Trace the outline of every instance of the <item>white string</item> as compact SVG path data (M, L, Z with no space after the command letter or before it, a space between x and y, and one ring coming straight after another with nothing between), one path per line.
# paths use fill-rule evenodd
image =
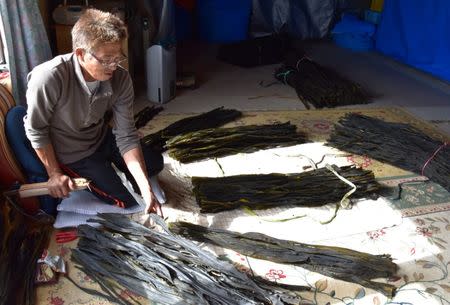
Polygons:
M341 180L347 184L352 187L352 189L346 193L343 197L340 202L341 207L346 208L348 208L350 204L350 200L347 198L356 191L357 186L343 176L342 176L333 169L331 165L327 164L325 164L325 167L329 170L336 176Z

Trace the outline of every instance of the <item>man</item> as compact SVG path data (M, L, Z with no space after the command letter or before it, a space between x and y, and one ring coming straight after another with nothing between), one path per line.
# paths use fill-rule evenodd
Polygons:
M61 198L65 197L75 187L70 177L80 176L92 180L94 193L106 201L127 208L138 203L122 184L111 163L125 173L127 177L140 192L147 206L146 211L162 215L161 207L151 187L149 178L163 169L163 160L161 154L141 147L133 119L133 104L134 96L132 82L128 72L119 65L126 59L122 51L122 43L127 37L127 31L123 22L114 15L94 9L87 9L82 15L72 29L73 53L59 56L34 68L28 77L27 101L28 105L27 115L24 120L27 136L40 159L43 163L49 176L48 185L51 196ZM112 130L109 125L108 113L112 113Z

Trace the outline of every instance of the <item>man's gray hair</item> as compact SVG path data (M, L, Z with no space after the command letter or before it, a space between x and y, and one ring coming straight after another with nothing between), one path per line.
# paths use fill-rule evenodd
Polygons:
M91 9L86 9L75 24L72 30L72 47L74 52L78 47L92 52L98 46L105 43L110 43L121 42L127 38L127 29L123 21L118 17L110 13L90 8Z

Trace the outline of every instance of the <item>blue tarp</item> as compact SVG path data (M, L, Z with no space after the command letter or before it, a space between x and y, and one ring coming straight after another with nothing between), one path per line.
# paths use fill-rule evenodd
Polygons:
M314 39L326 37L336 20L337 11L341 8L345 7L347 0L252 0L252 10L250 24L250 30L251 36L256 37L267 36L274 33L281 34L288 34L293 37L300 39Z
M445 80L450 81L450 0L385 0L381 21L378 28L376 36L376 49L381 52L398 60L434 75Z

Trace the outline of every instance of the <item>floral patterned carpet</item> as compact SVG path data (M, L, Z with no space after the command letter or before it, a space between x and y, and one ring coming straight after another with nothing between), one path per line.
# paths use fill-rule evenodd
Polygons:
M167 189L168 203L164 209L169 221L187 218L198 223L228 228L238 231L252 230L265 232L269 228L273 237L291 239L312 243L345 247L375 254L390 253L400 268L397 276L386 280L398 288L395 298L389 299L375 291L353 284L333 279L296 267L249 258L232 251L210 247L216 254L236 265L240 270L257 274L273 281L311 286L312 291L300 293L300 304L334 305L385 304L419 305L450 304L450 279L449 275L450 255L450 194L440 186L426 181L426 178L371 159L366 156L346 155L333 160L357 165L373 170L379 182L392 187L393 192L386 195L386 200L389 204L380 209L378 215L367 211L363 203L349 211L342 211L330 225L344 227L338 221L346 221L349 225L341 230L323 228L322 234L304 228L315 224L298 222L270 223L264 221L271 213L260 214L256 217L244 213L228 214L229 221L225 224L212 221L210 217L199 215L196 207L184 208L194 203L188 194L182 197L174 185L185 182L184 178L202 166L213 172L208 163L194 165L184 168L168 157L166 166L171 170L165 171L161 181ZM335 122L348 110L334 109L330 110L262 112L246 113L244 117L228 126L260 123L291 122L306 132L313 141L322 142L326 140ZM78 288L66 277L60 277L57 283L37 288L38 305L51 305L112 304L104 298L87 294ZM437 138L444 140L445 136L426 123L419 120L398 108L357 109L361 113L391 121L408 123ZM70 250L76 246L76 241L64 244L56 244L53 237L49 250L54 255L61 255L68 264L68 277L80 286L98 290L98 285L76 268L70 261ZM159 115L139 131L143 135L156 131L187 115ZM124 298L137 297L125 289L122 294ZM355 217L363 217L363 223L370 219L371 225L361 224ZM183 209L179 209L175 202L184 201ZM150 304L149 300L142 300L142 304ZM329 235L337 230L341 234ZM226 159L219 161L227 166ZM189 185L184 185L184 190L189 189ZM401 182L401 189L396 187Z

